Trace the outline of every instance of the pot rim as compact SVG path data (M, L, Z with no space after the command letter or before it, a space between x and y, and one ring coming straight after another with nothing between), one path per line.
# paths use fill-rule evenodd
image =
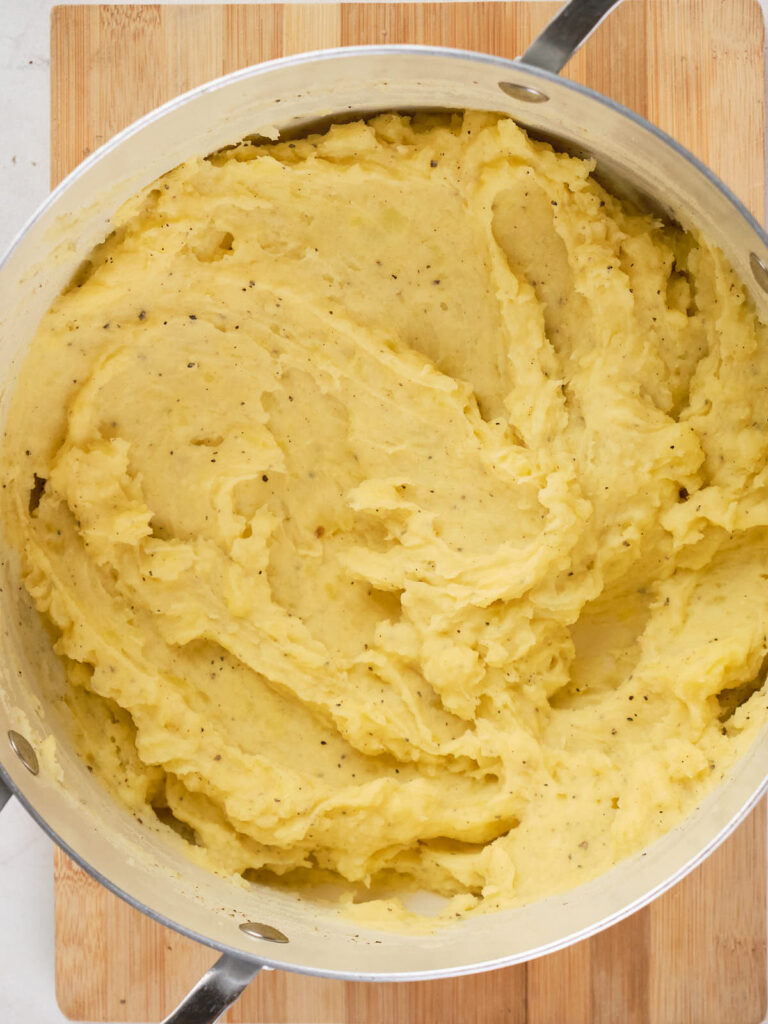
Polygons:
M768 250L768 233L741 201L701 160L654 124L623 105L586 86L523 61L460 48L405 44L376 45L322 48L261 62L212 79L168 100L120 130L71 170L42 202L15 235L0 259L0 274L24 237L70 187L95 164L150 124L205 95L232 84L277 70L328 61L366 56L391 57L410 55L431 58L452 58L499 68L501 82L518 68L546 83L556 84L612 110L675 151L725 197ZM725 826L679 868L633 901L582 928L533 949L492 960L443 969L409 972L367 973L301 966L229 945L173 921L119 887L63 840L16 784L0 759L0 777L39 826L71 859L109 891L160 924L217 951L272 968L341 980L372 981L399 981L439 979L489 971L524 962L561 950L618 922L647 905L693 870L738 827L768 788L768 772Z
M528 73L594 100L626 118L670 147L687 161L724 195L768 248L768 232L729 187L697 157L667 133L634 111L601 93L563 76L523 61L519 58L510 59L482 52L458 48L410 44L371 45L325 48L273 59L244 67L205 82L170 99L129 124L92 152L65 176L27 219L12 238L0 260L1 272L22 238L72 184L93 165L147 125L199 97L236 82L275 70L332 59L343 59L365 55L384 56L391 54L408 54L439 58L448 56L496 66L510 72L519 67Z
M522 953L452 968L424 971L379 973L369 973L300 966L267 956L242 950L208 937L174 921L125 891L98 870L61 838L14 783L4 766L0 762L0 780L7 786L44 833L83 870L110 892L149 918L183 936L219 952L269 968L336 980L371 982L400 982L443 979L493 971L506 967L529 962L564 949L593 936L641 910L674 886L695 869L736 830L768 790L768 773L739 810L719 832L689 860L659 883L627 905L562 938ZM758 743L766 738L764 734L753 742Z

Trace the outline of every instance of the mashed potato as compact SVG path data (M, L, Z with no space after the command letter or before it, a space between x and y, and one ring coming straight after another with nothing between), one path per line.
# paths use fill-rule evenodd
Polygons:
M767 717L762 668L768 646L768 334L722 256L678 229L629 211L590 178L591 165L531 141L510 119L474 114L412 119L387 114L293 143L243 144L174 169L122 209L111 235L45 316L21 372L4 440L2 509L6 532L21 556L26 587L52 628L71 684L67 698L81 756L136 814L156 813L189 840L189 854L215 871L294 885L336 879L348 901L418 887L451 897L450 914L522 903L583 882L670 829L727 771Z

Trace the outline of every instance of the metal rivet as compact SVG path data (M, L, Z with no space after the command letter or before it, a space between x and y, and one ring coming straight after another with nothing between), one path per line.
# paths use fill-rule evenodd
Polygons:
M750 256L750 264L752 272L756 282L764 291L768 292L768 268L763 260L755 253L751 251Z
M8 731L8 737L11 747L22 763L33 775L39 774L39 764L37 756L32 746L24 736L13 730Z
M289 939L280 931L272 926L257 922L246 922L239 925L241 931L250 937L262 939L273 942L282 943L288 943Z
M514 99L530 103L541 103L549 101L549 96L535 88L525 85L507 82L499 82L499 88L506 94Z

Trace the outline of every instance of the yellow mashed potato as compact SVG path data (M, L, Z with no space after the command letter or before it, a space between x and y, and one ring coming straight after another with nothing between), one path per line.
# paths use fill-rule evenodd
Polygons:
M90 766L138 816L154 811L189 840L189 855L216 871L295 885L335 878L349 901L411 887L451 897L450 914L506 907L576 885L644 846L679 821L745 750L767 715L762 670L768 644L768 334L722 256L681 230L629 211L590 178L591 166L531 140L509 119L473 114L411 119L389 114L295 142L244 144L174 169L123 208L109 237L45 316L23 367L4 440L2 509L6 533L21 556L25 585L51 626L71 684L68 693L78 748Z

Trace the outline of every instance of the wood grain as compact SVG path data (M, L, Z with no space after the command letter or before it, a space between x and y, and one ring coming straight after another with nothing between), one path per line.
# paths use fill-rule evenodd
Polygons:
M766 1013L766 811L763 803L702 867L648 908L589 941L525 965L470 978L396 985L335 982L277 972L263 973L224 1019L241 1024L690 1024L759 1024ZM51 46L52 183L58 180L112 134L158 104L200 82L251 63L302 50L359 43L404 42L459 46L512 57L521 52L560 4L522 3L249 5L245 6L64 6L53 10ZM708 163L762 220L763 212L764 79L762 15L755 0L626 0L568 66L568 74L649 117ZM159 926L109 894L57 851L55 862L57 995L64 1014L75 1020L158 1021L171 1009L214 959L210 951Z

